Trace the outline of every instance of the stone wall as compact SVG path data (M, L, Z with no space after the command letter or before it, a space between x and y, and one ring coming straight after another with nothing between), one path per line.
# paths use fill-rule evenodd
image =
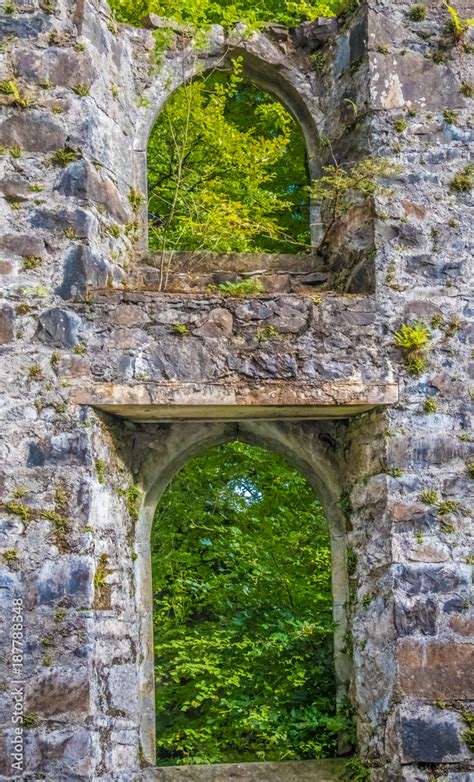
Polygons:
M115 25L104 3L21 0L2 17L1 82L15 83L2 94L2 205L0 335L2 358L1 601L0 774L1 779L135 780L161 778L153 767L153 703L147 530L161 489L196 449L237 436L278 449L302 469L321 495L333 532L337 663L340 697L349 696L358 725L358 751L377 780L468 782L474 778L467 728L474 706L470 579L472 567L472 434L470 426L469 194L452 188L453 177L464 169L471 133L467 33L457 44L447 29L448 13L434 0L425 3L426 17L415 21L410 2L371 0L338 26L321 24L288 32L273 28L251 39L213 27L205 50L180 33L157 66L151 31ZM314 176L333 152L342 161L382 154L401 166L390 182L393 195L355 206L332 231L327 255L316 264L337 290L290 294L276 290L245 300L202 293L157 293L142 264L147 232L139 196L145 192L147 135L165 99L188 78L221 62L224 54L242 53L247 74L275 93L302 124ZM423 319L431 334L421 375L410 374L393 339L399 324ZM26 715L24 772L12 766L14 677L20 678ZM24 621L24 667L13 672L10 654L14 612L21 598Z

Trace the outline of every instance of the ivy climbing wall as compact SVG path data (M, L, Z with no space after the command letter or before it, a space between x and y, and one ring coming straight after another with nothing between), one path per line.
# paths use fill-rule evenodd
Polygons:
M178 29L158 57L152 32L116 24L103 3L24 0L5 5L1 19L2 203L0 332L2 408L1 551L0 779L142 780L163 778L153 766L153 688L147 531L159 494L176 470L203 447L237 437L275 448L299 465L321 494L333 533L337 668L341 700L357 722L357 753L376 781L473 780L474 677L471 604L473 455L468 372L470 324L469 212L472 171L467 165L473 93L467 7L457 4L459 30L439 0L418 4L372 0L339 22L323 20L288 31L275 27L251 36L213 26L204 45ZM188 79L224 63L237 54L243 56L244 72L281 100L302 126L314 175L325 165L382 157L398 167L383 179L390 192L356 200L334 225L301 290L273 278L262 294L240 298L191 290L156 291L156 274L145 254L146 141L156 116L168 96ZM20 710L24 727L11 719Z

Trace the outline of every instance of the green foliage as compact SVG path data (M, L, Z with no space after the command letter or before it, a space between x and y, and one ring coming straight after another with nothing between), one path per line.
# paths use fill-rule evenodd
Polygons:
M371 775L370 769L366 765L365 766L359 758L353 758L348 761L345 770L345 777L352 782L369 782Z
M460 92L466 97L471 98L474 96L474 89L473 85L469 82L465 81L462 81Z
M461 41L469 28L474 25L474 19L466 19L461 17L453 6L446 1L445 4L449 14L450 15L451 29L455 43Z
M431 398L426 399L423 404L423 412L429 414L438 412L438 403L436 399L431 397Z
M335 714L335 686L332 653L333 625L330 574L330 540L322 508L304 478L275 454L237 442L212 449L192 461L177 475L163 495L156 512L151 541L153 577L157 739L157 764L170 765L327 757L336 753L337 731L348 726Z
M234 283L230 282L223 282L216 287L218 291L225 296L234 297L243 297L253 295L257 295L263 292L263 286L261 282L258 278L251 278Z
M417 350L423 346L429 341L430 337L429 331L421 321L417 321L413 325L405 324L403 323L395 333L394 337L394 341L397 346L407 351Z
M425 6L421 4L413 5L408 12L408 16L411 21L419 22L424 20L426 17L426 10Z
M457 118L457 116L455 112L451 110L448 109L444 110L443 115L444 121L448 124L452 125L456 124Z
M472 190L474 181L474 165L468 164L463 170L455 175L451 181L450 186L453 191L459 193L467 193Z
M437 503L438 499L438 493L434 490L427 489L422 492L420 498L422 502L429 505L433 505Z
M173 324L172 324L171 328L173 333L178 335L181 336L188 336L190 332L189 332L188 328L185 324L178 322Z
M474 460L472 461L470 461L466 466L466 471L468 475L470 478L474 478Z
M63 168L67 166L78 158L78 153L70 149L64 148L56 150L51 156L50 159L51 164L58 167Z
M95 459L95 468L98 482L101 484L105 484L105 474L106 464L104 460L100 459Z
M336 165L327 166L323 168L323 175L312 183L311 194L315 203L320 204L327 217L326 229L320 244L322 246L335 222L346 212L351 205L352 199L356 196L365 198L369 196L380 195L388 195L391 191L376 180L396 174L400 169L382 158L367 158L347 167Z
M81 97L85 97L89 95L90 90L88 85L81 83L80 83L73 86L72 89L74 93Z
M118 489L117 493L119 497L124 498L126 507L129 514L133 521L138 518L138 505L141 493L138 486L131 486L126 489Z
M185 3L180 0L111 0L110 4L117 20L139 26L147 13L152 12L176 21L191 28L207 28L212 24L221 24L231 26L240 21L244 21L248 26L257 27L266 22L276 22L289 26L296 24L302 21L315 19L319 16L332 16L339 13L352 4L344 0L268 0L264 3L256 3L252 0L189 0Z
M29 507L17 502L10 502L6 504L6 511L14 515L20 516L24 522L29 521L30 515L30 509Z
M165 106L151 134L148 147L148 176L150 244L153 250L206 250L218 252L292 252L310 247L308 181L305 144L300 128L280 103L258 88L241 80L241 61L235 60L232 74L216 73L178 89Z
M23 716L23 728L32 728L37 727L40 723L39 716L32 712L26 712Z
M407 128L408 124L407 120L405 118L401 117L396 119L393 124L394 124L394 129L395 129L397 133L402 133Z

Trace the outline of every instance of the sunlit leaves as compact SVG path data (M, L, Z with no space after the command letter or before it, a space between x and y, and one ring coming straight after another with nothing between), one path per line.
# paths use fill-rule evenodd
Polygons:
M275 454L237 442L211 450L187 465L165 492L157 509L152 536L152 557L154 578L157 730L159 762L172 764L322 757L334 754L336 734L342 723L335 717L329 539L327 525L319 503L304 478Z

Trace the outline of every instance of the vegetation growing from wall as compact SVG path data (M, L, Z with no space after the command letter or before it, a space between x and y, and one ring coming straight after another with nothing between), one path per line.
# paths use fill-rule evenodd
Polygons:
M148 151L150 245L155 250L209 250L217 252L243 252L260 251L295 252L309 249L309 182L306 166L305 144L300 128L280 103L261 90L240 78L240 61L235 61L233 74L216 74L183 87L168 101L151 134Z
M315 19L320 16L332 16L341 12L348 4L347 0L267 0L263 3L256 3L252 0L188 0L184 2L180 0L111 0L110 4L118 20L140 26L145 16L150 12L176 21L182 24L203 28L216 23L230 26L242 20L251 25L257 25L267 22L277 22L288 26L300 23L302 21Z
M236 442L210 450L187 465L170 484L158 505L152 535L157 733L157 760L160 765L187 764L328 757L336 753L336 732L346 726L335 714L335 688L332 648L333 629L328 528L321 506L304 478L279 457L262 449Z

